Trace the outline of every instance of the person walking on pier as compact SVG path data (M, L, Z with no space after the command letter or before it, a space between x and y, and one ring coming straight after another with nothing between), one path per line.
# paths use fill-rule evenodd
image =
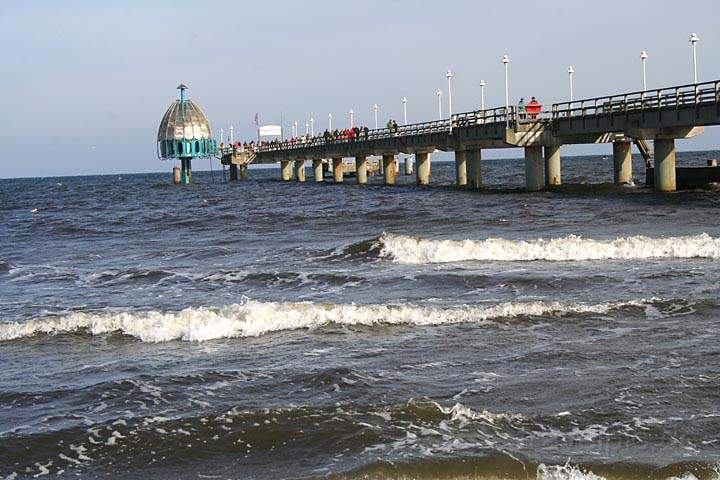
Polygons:
M525 119L526 117L526 108L524 98L521 98L517 106L517 111L519 119Z

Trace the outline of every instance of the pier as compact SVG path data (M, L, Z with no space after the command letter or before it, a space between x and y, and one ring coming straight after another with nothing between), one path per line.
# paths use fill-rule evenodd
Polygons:
M280 142L258 146L251 154L239 154L234 148L221 150L222 163L231 166L231 179L233 165L280 163L282 180L305 181L304 166L306 161L312 161L314 181L326 181L324 169L332 173L332 182L344 182L344 158L354 159L355 183L367 184L367 157L380 156L382 173L385 185L394 185L397 172L397 155L414 155L417 185L429 185L431 155L436 151L455 152L456 186L478 189L482 187L482 150L508 148L523 148L525 155L525 190L531 192L562 184L562 161L559 149L562 145L612 143L613 183L624 184L633 182L631 147L634 143L644 157L653 176L650 182L657 190L668 192L677 190L676 169L676 140L691 138L703 132L705 126L720 125L720 80L557 103L538 113L524 112L513 106L459 113L447 119L360 132L359 138L327 140L321 136L294 143ZM704 167L713 178L720 176L720 167ZM406 171L412 171L412 165L406 165ZM650 164L653 150L654 165Z

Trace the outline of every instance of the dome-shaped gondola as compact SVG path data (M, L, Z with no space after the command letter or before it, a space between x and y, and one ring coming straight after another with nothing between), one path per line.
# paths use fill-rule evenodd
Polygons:
M180 91L180 99L173 102L167 110L160 124L157 135L158 151L159 158L166 159L202 157L216 156L218 150L216 141L212 137L212 133L209 122L200 107L185 97L186 86L182 84L177 87Z

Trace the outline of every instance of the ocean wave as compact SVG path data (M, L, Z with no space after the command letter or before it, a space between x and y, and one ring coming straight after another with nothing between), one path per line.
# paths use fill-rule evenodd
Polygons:
M381 324L430 326L447 324L488 322L508 318L576 314L603 314L625 307L648 307L652 301L640 300L613 303L589 304L546 301L524 302L509 302L486 306L464 306L452 308L426 307L409 304L393 305L322 304L309 302L264 302L249 300L242 303L221 307L188 308L178 312L160 312L156 311L91 314L87 313L75 313L55 318L44 318L0 324L0 342L42 334L60 334L82 332L98 335L117 332L137 338L145 342L165 342L174 340L201 341L223 338L252 337L283 330L312 329L331 324L369 326Z
M491 238L484 240L435 240L385 233L379 238L382 245L381 256L406 264L418 264L472 261L576 261L620 259L720 258L720 240L704 233L699 235L661 238L652 238L644 236L621 237L614 240L595 240L573 235L556 239L516 240L508 240L500 238Z

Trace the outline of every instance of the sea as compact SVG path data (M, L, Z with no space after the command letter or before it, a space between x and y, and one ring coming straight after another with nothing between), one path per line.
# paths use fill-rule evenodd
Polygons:
M163 173L0 180L0 479L58 478L119 479L489 479L590 480L607 479L720 480L720 193L713 188L661 194L644 187L644 163L635 157L635 186L613 186L611 156L564 157L562 189L525 194L523 159L483 160L484 189L479 192L455 188L453 163L433 162L430 187L416 187L414 177L399 175L397 187L385 187L377 175L360 187L351 176L342 184L306 182L281 182L278 169L250 169L250 181L225 182L221 170L195 172L192 186L171 185L170 163L158 164ZM720 152L679 153L679 164L703 165Z

